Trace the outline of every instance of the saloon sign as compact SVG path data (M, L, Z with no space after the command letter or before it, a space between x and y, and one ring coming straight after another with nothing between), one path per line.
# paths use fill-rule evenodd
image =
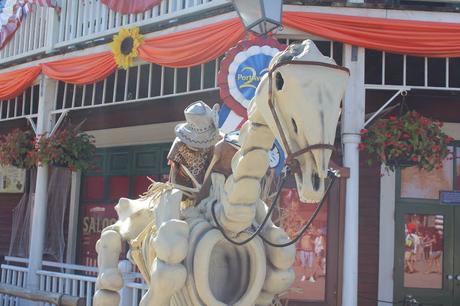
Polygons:
M90 266L95 266L97 255L95 248L96 242L100 237L102 230L106 227L115 223L119 219L113 205L96 205L98 204L91 205L87 204L81 206L80 232L79 234L81 243L80 246L80 250L79 263Z

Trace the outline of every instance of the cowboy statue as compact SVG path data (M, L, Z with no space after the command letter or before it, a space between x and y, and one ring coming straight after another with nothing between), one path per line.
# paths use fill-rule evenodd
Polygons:
M283 229L274 224L270 217L275 205L269 207L261 197L270 157L269 153L276 137L286 153L286 160L294 176L300 199L322 203L331 185L326 182L340 111L340 106L350 72L322 54L310 39L290 46L273 58L267 74L262 78L254 97L248 107L248 121L242 126L239 140L232 143L231 138L222 139L217 127L217 107L210 108L202 102L195 102L185 109L186 123L178 125L175 131L177 137L168 155L171 167L170 182L153 182L144 196L139 199L120 199L116 207L119 219L115 224L104 229L96 246L99 270L93 306L119 306L120 298L118 291L123 287L123 277L117 268L123 241L130 243L129 259L134 262L143 276L148 288L140 301L139 306L180 306L271 305L274 297L289 289L296 276L293 268L296 252L294 244L308 228L308 223L292 241Z
M184 195L183 200L185 207L195 205L198 196L209 191L202 188L205 181L205 176L214 153L214 146L222 137L218 128L218 115L219 105L216 104L212 109L202 101L197 101L188 106L184 111L186 122L176 126L175 130L176 138L172 145L168 155L169 164L171 168L169 180L172 186L182 191Z

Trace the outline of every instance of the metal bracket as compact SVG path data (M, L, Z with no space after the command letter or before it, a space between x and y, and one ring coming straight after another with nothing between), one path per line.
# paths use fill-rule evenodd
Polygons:
M37 128L35 123L32 119L31 117L25 117L28 121L31 126L33 131L36 136L37 134Z
M67 115L68 115L69 111L67 110L66 110L62 112L61 115L49 134L49 136L52 136L56 131L59 127Z
M401 88L403 89L399 89L387 102L381 107L364 123L364 127L365 127L387 107L393 100L401 94L402 96L406 96L408 91L412 90L410 89L412 88Z

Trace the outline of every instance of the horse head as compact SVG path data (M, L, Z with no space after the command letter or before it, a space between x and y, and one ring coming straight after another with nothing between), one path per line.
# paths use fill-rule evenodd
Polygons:
M249 116L251 116L251 109L260 113L286 152L297 152L310 146L314 146L309 150L295 157L299 170L295 175L297 187L302 201L315 202L321 200L325 189L325 180L327 176L330 158L332 153L331 147L334 143L338 121L341 111L341 103L347 84L349 74L348 70L337 65L333 59L323 56L311 40L306 40L301 43L290 45L286 50L279 53L274 57L270 65L270 72L262 79L249 110ZM273 107L269 106L268 100L271 99Z

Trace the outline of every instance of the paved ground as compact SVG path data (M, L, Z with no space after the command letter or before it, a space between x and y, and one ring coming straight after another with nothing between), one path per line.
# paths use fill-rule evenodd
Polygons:
M324 300L325 290L325 278L321 277L317 278L315 283L309 281L308 277L310 273L308 270L305 281L301 281L301 279L304 274L304 272L302 268L298 266L293 266L296 274L296 278L294 283L291 288L292 290L288 296L289 299L298 300ZM289 302L289 305L296 305L292 303L294 302Z
M442 288L442 273L426 273L426 271L430 272L426 263L422 260L418 260L415 265L415 268L417 272L413 273L405 273L404 279L404 283L405 287L416 288Z

